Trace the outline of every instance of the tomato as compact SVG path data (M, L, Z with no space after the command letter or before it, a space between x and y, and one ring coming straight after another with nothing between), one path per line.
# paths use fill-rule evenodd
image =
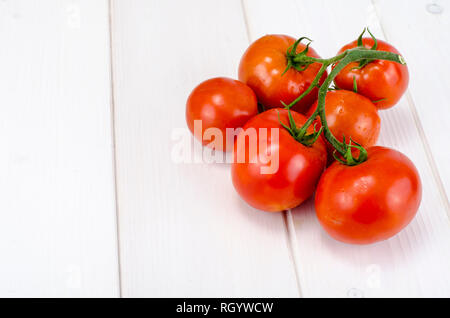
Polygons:
M379 135L380 129L380 118L376 106L367 98L351 91L343 90L335 90L327 93L325 100L325 112L328 125L333 135L342 143L344 134L348 143L349 137L366 148L375 145ZM308 112L309 117L314 112L317 107L317 100ZM332 158L333 147L327 142L329 153L329 158ZM320 120L317 121L319 128L320 126Z
M355 244L368 244L388 239L404 228L414 217L420 204L422 191L420 177L413 163L403 154L395 150L383 147L376 146L368 149L368 160L356 166L347 166L337 162L333 163L323 174L317 188L315 202L316 213L321 224L332 237L343 242Z
M314 63L308 66L306 70L300 72L291 67L283 76L282 74L285 70L287 66L287 60L286 53L289 47L295 42L294 38L284 35L267 35L253 42L244 54L241 60L239 68L239 79L253 89L259 101L266 109L273 108L282 107L281 101L287 104L289 104L305 91L308 89L321 67L320 63ZM305 113L317 97L318 89L315 88L291 109L298 112ZM318 54L310 47L307 56L319 58ZM306 48L301 42L297 48L297 54ZM319 82L322 83L325 79L327 74L324 74Z
M231 128L235 129L243 126L249 119L258 114L258 108L256 96L252 90L246 85L236 80L221 77L207 80L198 85L192 92L187 100L186 111L186 120L189 128L196 138L201 141L204 145L208 145L218 150L224 150L231 151L233 146L234 140L227 140L226 129ZM204 138L205 131L210 128L217 128L221 131L223 139L219 142L214 142ZM195 120L201 120L201 129L195 132L194 125Z
M370 62L361 69L354 69L359 66L359 62L353 62L349 64L336 76L335 81L336 85L340 88L349 90L353 89L354 77L357 85L357 92L367 97L372 101L378 101L375 105L380 109L386 109L395 105L400 99L405 92L407 88L409 80L409 74L407 66L395 62L382 60L375 60ZM386 51L401 54L393 46L381 40L377 40L378 44L377 51ZM362 38L363 45L367 48L371 48L375 42L372 38ZM339 54L349 49L357 47L357 41L353 41L340 49Z
M250 205L258 209L271 212L282 211L296 207L311 196L320 177L325 167L327 158L326 145L322 139L317 140L312 146L305 146L297 141L293 137L279 122L279 117L285 125L289 126L288 111L284 109L271 109L251 119L244 127L235 144L233 156L234 160L231 171L234 187L243 199ZM308 118L291 110L292 115L297 127L301 127ZM250 144L251 136L249 142L241 142L253 132L256 137ZM251 152L251 144L255 145L259 143L257 151ZM239 155L245 154L245 160L239 160ZM271 160L261 160L264 155ZM309 133L314 132L310 126ZM261 143L268 146L262 148ZM278 131L278 138L275 137ZM267 169L264 173L262 169Z

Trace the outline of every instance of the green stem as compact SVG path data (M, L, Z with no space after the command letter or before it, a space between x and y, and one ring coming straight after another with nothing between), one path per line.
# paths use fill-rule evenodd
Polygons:
M293 61L299 63L311 62L313 63L317 62L318 63L325 64L329 65L339 61L341 59L347 54L347 51L344 52L336 56L329 59L316 58L304 55L300 55L293 57Z
M300 63L320 63L323 65L319 71L311 84L306 91L305 91L297 98L285 107L288 109L292 108L293 106L307 95L316 87L318 87L318 83L325 72L328 66L335 63L341 59L346 55L347 51L330 59L324 59L311 57L304 55L300 55L293 58L295 62Z
M378 51L361 47L356 47L329 59L313 58L304 54L288 57L293 60L288 63L298 63L302 65L306 65L314 63L321 63L322 65L319 71L311 84L306 91L288 105L284 105L286 109L289 110L316 87L319 87L318 98L318 104L314 112L300 129L295 127L295 134L300 142L312 139L307 134L307 129L313 122L318 115L321 121L323 133L327 140L345 160L342 160L334 156L341 162L348 165L356 165L367 160L367 151L360 145L356 143L352 144L352 139L347 145L344 137L344 142L340 142L332 133L329 128L326 118L325 105L325 98L331 84L339 72L346 67L349 63L357 61L382 60L392 61L402 64L406 64L402 56L390 52ZM333 64L337 64L336 65L320 87L318 83L328 67ZM352 155L352 148L359 149L360 153L359 157L355 159ZM314 142L318 136L314 135ZM309 142L304 144L311 145Z
M315 87L319 87L318 82L319 84L320 79L323 75L326 70L328 65L324 64L322 64L322 66L313 81L310 85L307 90L306 90L298 97L288 105L287 104L286 109L290 109L291 108L298 102L311 92Z
M325 98L329 87L338 73L350 63L356 61L369 58L372 59L378 59L396 62L401 64L405 64L404 60L401 56L394 53L382 51L377 51L358 48L359 49L348 50L344 58L339 62L326 79L320 88L318 94L318 105L311 117L315 118L318 114L320 117L323 129L324 136L330 143L342 156L346 156L347 146L342 143L338 140L335 137L331 132L326 121L325 104Z

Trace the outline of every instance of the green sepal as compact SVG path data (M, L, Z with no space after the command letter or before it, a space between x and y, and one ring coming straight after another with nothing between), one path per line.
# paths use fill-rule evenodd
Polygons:
M282 76L291 68L293 68L300 72L305 71L308 67L310 65L314 63L309 61L301 63L302 62L295 61L295 58L299 58L307 55L312 40L307 37L301 37L293 43L287 50L286 54L287 62L287 66L286 68L281 75ZM296 52L299 44L305 39L309 41L306 45L305 49L302 52L298 53Z
M323 127L320 128L318 132L316 129L316 124L314 124L314 132L310 134L307 134L307 128L309 128L304 126L299 129L296 125L295 121L289 108L288 113L289 123L290 127L284 124L281 120L279 110L278 113L278 120L281 126L287 130L295 140L306 146L312 146L317 140L323 131Z
M378 44L378 42L374 35L371 33L368 27L364 27L363 31L359 36L357 40L357 47L361 48L365 48L364 47L362 40L363 36L367 30L368 34L369 33L372 38L374 42L373 46L369 49L372 50L377 50ZM362 59L357 67L353 67L352 70L355 69L361 69L374 60L375 59Z
M303 144L307 146L311 146L315 143L322 133L323 131L323 127L321 127L317 132L316 129L316 124L314 124L314 133L307 135L304 136L302 141L302 145Z
M281 125L288 131L289 131L290 134L293 135L293 130L292 132L291 128L284 124L281 120L279 111L277 112L278 116L278 120Z
M363 43L362 40L363 36L366 31L366 27L365 27L362 32L359 36L357 40L357 46L359 47L363 47Z
M336 160L342 164L350 166L354 166L362 163L367 160L368 155L366 149L356 142L350 137L349 139L349 143L347 145L346 140L344 135L343 137L343 141L342 143L344 148L343 151L344 152L343 159L342 159L338 157L336 149L333 153L333 156ZM352 148L358 149L359 150L359 154L358 158L354 158L352 152Z
M382 101L387 100L387 98L383 98L378 100L372 101L372 103L377 103Z

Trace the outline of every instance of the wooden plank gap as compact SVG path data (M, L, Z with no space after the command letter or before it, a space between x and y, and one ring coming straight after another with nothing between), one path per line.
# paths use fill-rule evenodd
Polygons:
M119 297L122 298L122 273L121 260L120 237L120 226L119 217L118 200L117 177L116 143L115 122L115 98L114 94L115 90L114 79L113 46L113 7L112 0L108 0L108 10L109 18L108 16L109 45L110 73L110 87L111 95L110 93L111 121L112 152L112 159L114 190L114 200L116 219L117 254L118 256L117 263L118 261L118 273L119 293Z
M252 43L252 39L250 29L248 22L247 12L245 2L245 0L241 0L241 4L243 16L245 26L247 34L247 36L249 44Z
M296 254L297 248L297 243L294 224L292 216L292 210L282 211L283 215L283 218L286 231L286 237L287 245L291 259L294 269L297 286L299 297L303 299L303 296L300 281L300 275L298 271L299 257L297 253Z

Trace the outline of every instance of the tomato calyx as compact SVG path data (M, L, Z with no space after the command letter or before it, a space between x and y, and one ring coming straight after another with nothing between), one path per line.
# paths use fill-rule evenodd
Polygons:
M337 155L338 151L335 149L333 153L333 157L339 162L342 164L350 166L354 166L362 163L367 160L368 156L367 150L358 143L355 141L350 137L349 139L349 143L347 145L346 140L344 135L342 144L344 149L344 154L342 155L343 159L342 159ZM353 157L352 149L356 149L359 150L359 154L357 158Z
M292 115L290 109L288 109L289 126L285 125L281 120L279 112L278 113L278 120L281 126L287 130L295 140L299 142L308 147L312 146L317 140L323 131L322 126L317 132L316 128L316 124L313 125L313 133L309 134L307 132L308 126L303 125L302 127L298 128Z
M313 64L315 61L311 59L307 56L308 50L309 52L309 47L312 42L312 40L306 37L300 37L297 41L287 49L286 56L287 62L287 66L282 75L284 75L289 69L293 68L300 72L301 72L307 69L309 65ZM301 53L296 53L299 44L305 39L309 41L306 45L305 49Z
M362 32L359 36L357 40L357 48L360 49L368 49L364 47L362 39L366 31L369 33L372 38L374 42L373 46L368 50L375 50L376 52L378 45L378 41L370 31L368 27L365 27ZM361 69L365 67L366 65L375 60L376 59L371 59L365 58L367 59L362 59L359 61L359 65L351 69Z

